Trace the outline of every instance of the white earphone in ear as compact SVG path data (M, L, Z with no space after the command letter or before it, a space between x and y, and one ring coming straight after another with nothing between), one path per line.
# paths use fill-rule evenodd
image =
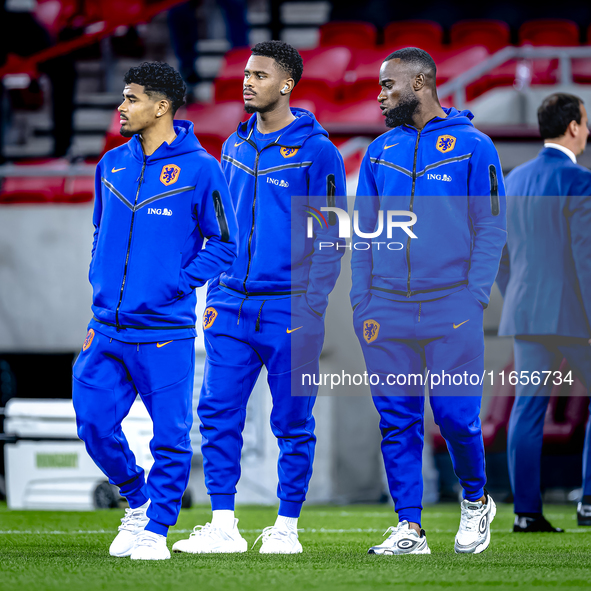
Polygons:
M288 85L285 85L281 91L280 90L281 94L285 94L288 90Z

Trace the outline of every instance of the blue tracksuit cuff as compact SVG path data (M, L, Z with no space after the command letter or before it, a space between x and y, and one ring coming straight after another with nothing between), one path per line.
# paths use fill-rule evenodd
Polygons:
M219 510L235 510L235 494L211 494L210 499L212 511Z
M485 489L481 488L476 491L471 493L467 493L464 489L463 494L464 499L469 500L467 501L473 502L477 501L483 497L484 495L484 490Z
M278 515L286 517L294 518L298 518L300 515L303 503L304 502L297 502L282 500L280 500Z
M168 533L169 526L153 521L155 520L150 520L146 526L145 525L145 530L157 534L162 535L166 537Z
M410 523L417 523L421 527L421 509L417 507L410 507L408 508L404 508L399 511L398 510L399 522L406 520Z
M144 493L141 487L139 490L131 494L125 495L126 499L128 502L131 509L135 509L140 507L147 503L149 499Z

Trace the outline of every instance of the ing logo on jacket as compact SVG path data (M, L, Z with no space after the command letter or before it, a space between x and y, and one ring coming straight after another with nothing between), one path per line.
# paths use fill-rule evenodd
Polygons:
M203 320L203 330L210 328L213 324L218 314L214 307L209 307L204 311Z
M438 136L436 143L436 147L440 152L445 153L453 150L456 142L456 138L452 136L448 135Z
M379 333L380 325L377 321L371 319L364 321L363 328L363 334L364 338L368 344L372 342L377 338Z
M174 164L168 164L163 166L160 177L160 181L166 186L168 186L175 183L178 179L181 171L180 167Z
M285 158L290 158L294 156L299 150L299 148L292 148L282 147L280 150L281 155Z

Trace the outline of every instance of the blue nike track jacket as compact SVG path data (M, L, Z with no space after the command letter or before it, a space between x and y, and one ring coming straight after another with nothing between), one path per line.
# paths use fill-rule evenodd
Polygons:
M351 304L355 307L371 292L387 299L417 301L442 297L467 286L476 299L487 307L506 236L506 212L505 191L499 158L491 139L473 127L471 112L444 108L448 118L434 118L420 131L410 126L402 125L378 137L369 147L362 162L355 206L359 230L366 234L380 229L379 216L383 211L383 231L373 240L353 235ZM398 228L391 229L391 239L400 242L387 246L386 231L388 210L413 212L418 217L411 231L418 237L413 239Z
M138 136L134 136L128 143L106 153L97 166L95 182L95 203L93 221L95 228L89 276L93 289L93 317L90 326L101 333L121 341L137 343L196 337L196 296L194 290L229 267L237 256L237 224L226 181L218 162L203 149L194 134L193 123L176 119L174 126L177 137L171 144L163 143L151 156L145 156Z
M338 207L346 211L346 185L343 161L338 151L312 113L303 109L291 108L295 119L275 141L260 149L252 138L257 119L256 113L227 139L222 150L222 164L235 205L240 231L239 255L234 264L218 278L221 286L242 297L268 298L304 294L309 305L319 316L324 313L328 303L328 296L337 280L345 241L339 237L336 217L321 212L321 207ZM322 223L314 222L313 238L307 238L308 219L312 210ZM333 247L321 246L321 242L332 243ZM210 289L218 283L212 281Z

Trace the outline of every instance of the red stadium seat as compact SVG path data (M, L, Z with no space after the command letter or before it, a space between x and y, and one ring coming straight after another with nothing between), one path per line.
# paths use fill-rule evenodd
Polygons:
M244 104L241 100L210 105L188 105L186 111L185 118L193 123L195 133L202 146L212 155L219 160L223 143L237 128L238 124L248 116L244 111Z
M377 32L375 26L367 22L355 21L336 21L326 23L320 27L320 40L319 44L321 47L336 46L344 46L354 48L368 48L376 45Z
M518 64L519 60L509 60L508 62L494 69L480 79L468 86L466 94L467 100L471 100L494 88L501 87L511 86L515 83ZM539 59L531 62L532 73L531 85L553 85L558 83L558 73L559 63L557 59Z
M214 97L216 102L239 100L242 94L242 84L244 77L244 70L247 62L252 53L251 49L247 48L240 48L229 51L224 57L219 73L214 82Z
M572 66L573 82L581 84L591 84L591 58L580 58L572 60Z
M72 19L80 10L79 2L76 0L38 0L34 13L35 17L43 27L49 31L53 37L57 37L59 33Z
M579 45L579 29L577 24L569 20L563 19L539 19L526 22L519 28L519 43L522 45L530 44L536 46L574 46Z
M64 188L62 195L58 196L57 195L53 202L60 203L81 203L93 201L94 196L94 177L65 177Z
M294 99L312 99L317 96L329 101L335 102L340 99L342 81L351 61L351 51L345 47L331 47L329 48L320 48L300 51L304 64L304 76L295 88L293 95Z
M507 23L498 20L486 19L461 20L450 27L451 46L455 48L478 45L487 47L489 51L494 52L510 44L510 28Z
M346 102L350 102L366 100L376 100L380 92L379 79L379 71L384 59L388 54L381 50L359 50L354 53L352 68L344 76L343 97ZM441 84L457 76L473 66L485 60L489 55L488 48L481 46L452 49L430 52L437 66L437 83Z
M127 142L129 138L125 138L120 135L120 120L118 111L114 110L110 124L105 137L105 143L101 155L102 156L108 151L117 147Z
M51 203L61 200L64 190L65 176L54 176L40 177L27 175L27 165L37 166L42 165L55 170L65 170L69 165L66 159L35 159L19 165L19 169L22 169L22 177L7 177L3 183L0 195L0 204L18 204Z
M487 59L490 54L487 47L480 45L468 47L455 48L431 54L437 65L437 83L441 84L458 76L469 69Z
M384 31L384 41L385 47L391 51L405 47L418 47L430 52L441 48L443 35L443 29L439 24L433 21L425 20L408 20L404 21L396 21L389 24Z
M354 52L352 62L350 67L343 77L344 83L342 88L343 100L347 102L355 102L359 101L372 100L377 104L377 97L380 93L379 78L379 73L381 65L389 53L386 49L367 49L365 50L358 50Z

